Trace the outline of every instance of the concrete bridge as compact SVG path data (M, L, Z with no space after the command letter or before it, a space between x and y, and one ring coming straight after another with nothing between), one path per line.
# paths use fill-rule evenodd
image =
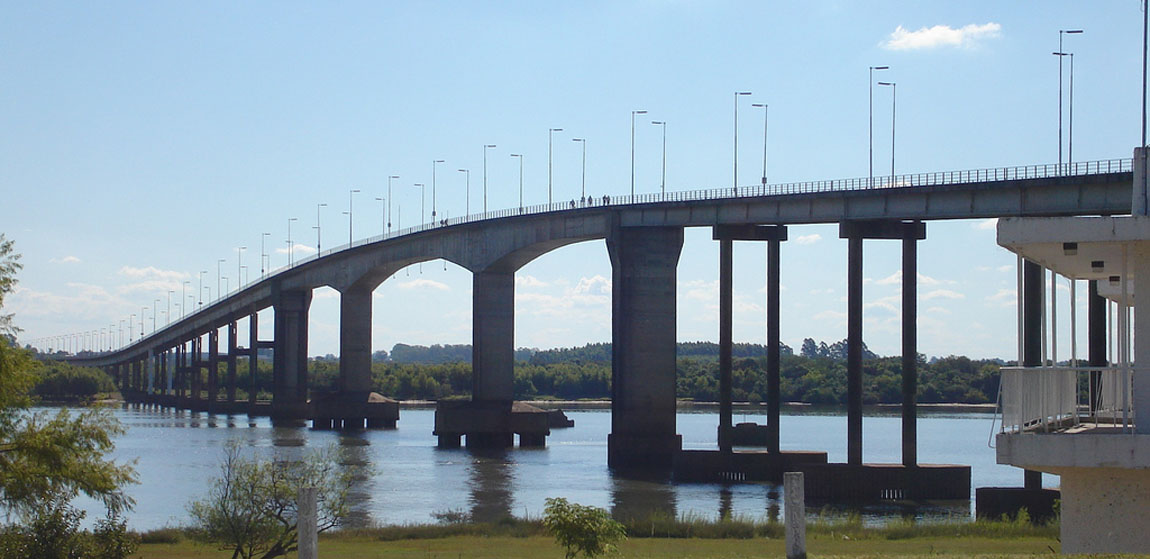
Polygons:
M590 240L605 240L612 267L612 424L607 458L612 469L669 469L679 460L697 475L742 478L731 460L687 459L675 426L676 316L676 269L686 227L711 227L720 246L720 454L731 455L731 325L732 241L749 240L768 242L768 442L765 461L781 469L779 446L779 247L790 224L840 223L840 236L848 240L848 465L862 467L862 240L891 239L903 242L903 466L917 469L915 418L916 241L925 238L925 221L1016 216L1067 216L1128 214L1131 210L1131 159L1071 164L1017 167L747 187L582 200L498 211L427 224L329 250L272 273L123 348L79 361L111 371L128 397L207 411L267 413L277 420L313 419L317 428L395 425L394 405L370 399L372 291L386 279L410 264L437 259L449 260L473 273L473 400L439 408L435 425L441 446L456 446L464 435L469 446L510 446L517 432L522 446L543 444L547 426L512 409L513 392L515 271L555 248ZM313 289L328 286L341 293L340 392L308 402L307 367L308 312ZM247 357L254 371L258 350L271 348L274 355L274 389L271 404L257 403L252 389L247 402L235 402L237 360ZM257 311L274 308L274 340L259 340ZM251 347L237 346L239 322L247 320ZM219 379L219 362L227 362L228 379ZM226 351L221 352L220 331L226 336Z

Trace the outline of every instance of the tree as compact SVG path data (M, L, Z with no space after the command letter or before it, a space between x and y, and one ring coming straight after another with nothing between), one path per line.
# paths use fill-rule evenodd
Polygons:
M566 550L566 559L573 559L581 553L589 559L615 550L615 542L626 538L626 531L623 525L611 518L606 511L600 508L570 503L564 498L547 498L545 502L544 526Z
M239 447L233 444L226 449L219 477L214 481L206 498L188 505L197 539L219 545L220 549L233 551L232 559L267 559L283 556L296 550L298 545L298 520L297 499L299 488L317 487L317 527L320 532L339 526L349 511L348 496L353 479L362 474L362 466L342 465L340 453L332 448L310 453L300 460L290 460L278 455L269 460L243 456Z
M17 281L15 275L23 267L19 262L21 255L14 252L13 241L5 238L4 234L0 234L0 308L2 308L5 296L12 291ZM20 330L13 324L13 313L6 314L0 313L0 336L14 337Z

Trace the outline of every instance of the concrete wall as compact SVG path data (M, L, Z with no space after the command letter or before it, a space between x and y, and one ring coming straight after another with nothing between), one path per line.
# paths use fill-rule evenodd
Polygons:
M1150 532L1147 527L1150 516L1150 469L1133 470L1110 468L1072 468L1061 473L1061 531L1062 553L1112 553L1143 554L1150 551Z

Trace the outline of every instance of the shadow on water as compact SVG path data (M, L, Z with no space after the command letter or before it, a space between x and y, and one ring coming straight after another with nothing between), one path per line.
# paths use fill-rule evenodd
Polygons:
M508 451L499 449L490 450L468 450L470 460L467 484L470 492L469 502L471 520L477 522L496 522L511 517L515 474L514 462Z

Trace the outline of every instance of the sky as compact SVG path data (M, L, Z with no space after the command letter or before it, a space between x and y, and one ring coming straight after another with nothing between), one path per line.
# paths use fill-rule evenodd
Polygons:
M381 233L389 204L394 228L414 225L431 206L433 167L437 209L449 217L482 210L484 145L487 149L487 201L489 210L518 206L519 162L509 154L522 154L526 205L547 201L548 130L554 127L551 166L556 200L580 197L582 146L571 138L586 138L586 182L589 195L622 194L630 190L631 111L647 110L635 119L635 180L638 193L659 191L663 157L661 120L666 123L666 189L670 191L730 186L737 132L740 185L757 185L762 175L764 112L751 103L768 104L768 178L771 183L868 176L868 103L873 92L873 166L877 175L890 173L893 97L878 80L897 82L895 172L906 173L1053 163L1059 159L1059 88L1063 93L1063 158L1069 160L1069 60L1059 81L1059 30L1084 29L1064 38L1064 51L1074 52L1073 160L1127 159L1141 136L1141 1L1013 3L1009 2L640 0L571 2L4 2L0 8L0 230L23 256L18 287L3 302L23 330L21 342L102 329L114 332L113 343L145 330L179 316L198 293L211 298L259 275L262 240L271 269L287 263L289 218L297 257L316 251L318 225L325 249L347 242L349 230L357 238ZM1015 256L995 244L994 220L930 222L919 248L919 351L929 356L1016 357ZM566 347L610 340L611 268L603 241L590 241L550 252L517 271L515 347ZM471 276L465 269L438 261L400 271L374 291L373 347L471 343ZM832 342L846 338L846 245L833 226L792 226L782 249L782 340L797 349L806 337ZM718 247L707 228L689 228L678 269L678 340L718 340ZM864 341L882 356L900 352L899 243L868 240L864 250ZM736 242L734 339L739 342L765 343L765 246ZM338 354L339 293L318 288L311 308L309 355ZM737 131L733 116L736 90L753 92L740 100ZM271 320L262 318L261 338L271 339ZM1063 318L1059 346L1071 345ZM1068 283L1058 287L1065 313ZM890 66L870 79L867 67Z

